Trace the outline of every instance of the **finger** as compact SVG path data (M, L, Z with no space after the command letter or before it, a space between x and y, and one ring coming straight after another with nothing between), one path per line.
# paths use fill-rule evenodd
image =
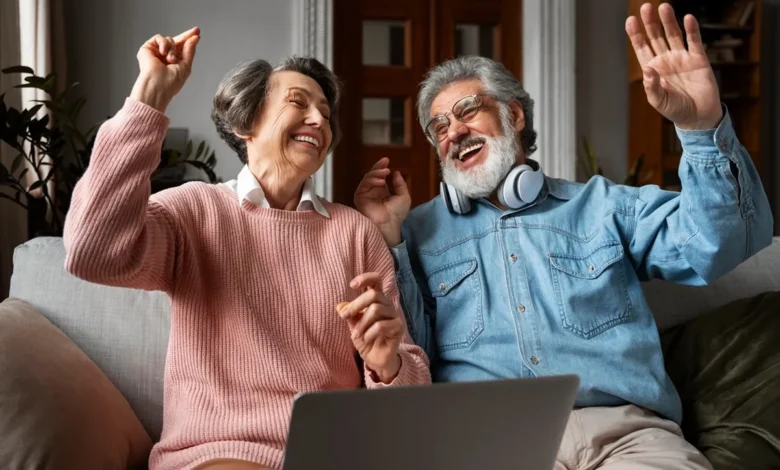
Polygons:
M147 43L148 45L153 46L153 49L157 51L162 57L166 57L170 49L170 43L160 34L155 34Z
M371 170L374 170L383 168L387 168L389 164L389 158L385 157L384 157L379 160L372 166Z
M657 109L662 105L665 93L661 84L661 80L660 76L656 70L650 67L643 67L643 82L647 97L650 104Z
M364 180L363 183L367 186L362 189L372 189L375 187L381 187L386 185L386 180L382 178L372 178L370 179Z
M668 46L664 37L662 27L657 12L650 3L646 3L641 6L640 12L650 44L656 55L661 54L669 50Z
M659 12L661 20L669 46L673 50L684 50L685 48L681 30L680 29L672 7L671 5L664 3L659 6Z
M393 318L392 314L387 312L389 309L378 304L372 304L367 308L359 322L352 328L352 338L355 339L362 337L371 326L380 321Z
M654 53L646 39L645 35L640 25L639 21L636 17L632 16L626 21L626 32L629 37L638 60L641 66L644 66L654 58Z
M688 14L684 18L684 27L686 31L688 47L689 52L697 54L706 55L705 49L702 40L698 22L693 15Z
M175 42L170 36L164 38L167 41L168 45L167 49L168 51L166 59L169 63L177 63L179 58L179 52L177 46Z
M182 44L186 42L190 38L194 36L200 36L200 29L196 26L174 37L173 40L178 44Z
M191 66L194 60L197 45L200 39L200 36L191 36L185 43L183 47L182 56L183 61L189 66Z
M382 277L378 273L374 272L370 272L368 273L364 273L357 276L350 282L350 287L353 289L358 290L370 288L378 290L381 290L382 286Z
M384 178L391 173L389 168L380 168L382 169L371 170L363 176L365 177L363 178Z
M363 293L345 307L341 308L338 312L341 317L345 319L351 319L359 315L362 315L364 310L368 309L372 304L377 303L383 305L389 304L385 296L379 291L371 289Z
M389 341L396 340L401 337L402 331L402 324L396 319L390 319L388 320L382 320L375 323L365 332L362 339L364 343L371 344L381 338L384 338Z
M409 195L409 191L405 180L400 172L396 171L393 176L393 191L395 195Z

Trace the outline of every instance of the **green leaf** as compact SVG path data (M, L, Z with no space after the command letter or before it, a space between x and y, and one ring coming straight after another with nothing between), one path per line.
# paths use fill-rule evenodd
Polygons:
M2 73L8 74L21 73L34 74L34 70L31 68L26 66L22 66L18 65L20 66L14 66L2 69Z
M34 76L29 76L24 78L25 82L29 83L34 85L41 86L45 83L45 79L44 78L33 75Z
M43 106L43 104L38 104L33 107L29 109L25 109L22 114L22 119L27 120L28 120L36 116L38 112Z
M33 191L41 188L44 184L44 182L40 180L38 180L33 183L28 190L28 191L32 192Z
M0 164L0 182L5 181L9 179L9 173L5 166L2 164Z
M25 177L29 170L29 168L24 168L24 169L17 179L18 181L23 182Z
M203 152L205 148L205 141L201 141L201 142L198 147L194 158L197 160L198 160L203 153Z
M12 163L11 169L10 172L11 174L15 174L24 160L24 154L20 153L20 154L16 156Z
M184 154L184 158L189 158L189 157L192 153L193 147L192 142L193 141L189 140L186 147Z

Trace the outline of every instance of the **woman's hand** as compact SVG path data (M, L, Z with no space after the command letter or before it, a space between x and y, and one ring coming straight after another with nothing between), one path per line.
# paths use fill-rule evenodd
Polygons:
M200 38L200 29L195 27L172 38L157 34L142 45L137 54L140 72L130 97L151 106L163 113L171 100L182 88L190 74L197 44Z
M336 307L340 316L346 320L351 331L353 343L368 369L374 373L382 383L390 383L396 377L401 366L401 362L398 350L405 331L405 326L400 313L381 290L382 280L380 274L371 272L360 275L350 282L350 287L364 291L359 297L351 302L343 302Z

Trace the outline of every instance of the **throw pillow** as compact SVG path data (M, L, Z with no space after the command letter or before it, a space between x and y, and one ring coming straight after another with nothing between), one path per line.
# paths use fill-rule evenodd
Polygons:
M20 300L6 299L0 306L0 467L5 468L20 468L41 470L68 469L146 469L151 440L125 399L100 370L71 340L30 305Z
M683 403L683 431L687 439L704 453L716 470L746 469L759 470L780 468L780 292L768 292L753 297L733 302L699 318L667 331L662 335L667 371L678 389Z

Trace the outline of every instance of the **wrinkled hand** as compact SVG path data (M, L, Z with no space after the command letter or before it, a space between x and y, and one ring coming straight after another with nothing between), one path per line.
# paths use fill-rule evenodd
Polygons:
M722 113L718 85L703 46L698 21L691 15L686 15L684 20L688 49L686 49L681 31L676 20L673 8L668 3L660 4L657 13L651 4L647 3L642 5L640 12L647 38L643 32L637 18L632 16L627 19L625 28L643 71L643 80L648 102L665 117L683 129L708 129L716 127L722 118Z
M142 45L137 54L140 72L132 93L131 97L147 104L163 112L172 99L181 89L190 75L195 54L196 46L200 38L200 31L197 26L172 38L157 34Z
M379 229L389 247L397 246L401 241L401 226L408 214L411 203L411 197L405 181L399 172L393 173L393 193L389 189L386 179L390 174L389 163L389 158L382 158L374 164L370 171L363 177L354 195L354 203L358 211L371 220Z
M389 383L397 376L401 363L398 353L399 346L403 337L405 326L401 315L381 290L382 279L378 273L371 272L360 275L353 279L349 286L354 289L363 291L361 295L351 302L343 302L336 307L340 316L346 320L350 330L353 344L368 368L375 373L382 382Z

